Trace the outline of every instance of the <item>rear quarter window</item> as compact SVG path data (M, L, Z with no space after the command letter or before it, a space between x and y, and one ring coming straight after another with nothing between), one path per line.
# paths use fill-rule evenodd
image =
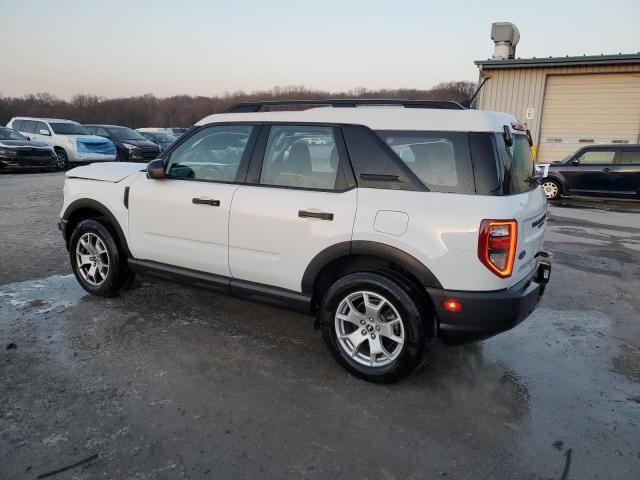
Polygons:
M475 193L475 189L467 134L462 132L410 131L379 131L378 134L397 156L420 180L430 191L450 193Z

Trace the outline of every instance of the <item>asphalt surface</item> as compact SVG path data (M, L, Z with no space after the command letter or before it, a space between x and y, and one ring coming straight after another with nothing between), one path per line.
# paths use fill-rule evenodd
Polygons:
M85 463L50 477L55 479L346 478L375 479L638 479L640 465L640 202L565 200L552 206L546 245L556 258L548 290L536 313L514 330L477 344L450 348L434 340L427 365L411 377L395 385L372 385L349 376L331 358L309 318L277 309L154 280L138 279L133 289L116 298L102 299L86 295L70 273L66 251L56 229L63 179L61 174L0 175L0 479L28 479L88 459Z

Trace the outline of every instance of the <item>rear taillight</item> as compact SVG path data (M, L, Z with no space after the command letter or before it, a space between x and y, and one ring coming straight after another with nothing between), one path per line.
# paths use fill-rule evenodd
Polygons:
M480 226L478 246L478 256L482 263L490 270L499 277L504 278L511 276L513 269L515 257L517 240L517 221L513 220L483 220Z

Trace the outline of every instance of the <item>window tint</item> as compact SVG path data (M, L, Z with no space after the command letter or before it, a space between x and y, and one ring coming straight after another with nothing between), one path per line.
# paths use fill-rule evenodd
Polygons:
M618 163L625 164L640 164L640 150L622 150L619 155Z
M529 180L535 173L535 164L531 152L531 148L527 136L520 134L513 134L513 144L507 148L508 157L505 163L504 177L505 189L513 194L518 193L525 192L538 187L538 184Z
M24 120L23 123L22 130L20 131L27 133L35 133L36 131L36 122L31 120Z
M339 159L333 127L307 126L271 126L259 183L269 185L319 189L335 189Z
M577 158L581 164L608 164L613 163L615 155L615 151L599 150L591 150L584 153Z
M49 128L48 127L45 123L41 122L37 122L36 127L36 133L40 134L40 130L45 130L49 132L50 132Z
M208 127L197 132L176 148L170 157L167 168L168 177L199 180L231 182L235 181L242 158L254 127L242 125Z
M12 128L18 131L22 131L23 122L25 121L21 120L13 120L11 128Z
M471 168L467 136L463 133L451 132L404 132L388 131L378 133L382 138L396 154L431 191L467 193L475 193Z

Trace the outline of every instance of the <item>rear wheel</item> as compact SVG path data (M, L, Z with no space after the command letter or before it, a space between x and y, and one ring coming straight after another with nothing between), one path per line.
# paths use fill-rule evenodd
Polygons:
M546 197L550 200L554 200L560 197L561 193L561 187L557 181L549 179L545 179L542 183L542 187Z
M427 348L427 330L419 308L408 291L395 281L384 275L368 272L358 272L343 277L330 287L322 303L320 314L320 319L323 336L326 345L341 365L355 375L366 380L376 382L393 382L414 371L424 359Z

